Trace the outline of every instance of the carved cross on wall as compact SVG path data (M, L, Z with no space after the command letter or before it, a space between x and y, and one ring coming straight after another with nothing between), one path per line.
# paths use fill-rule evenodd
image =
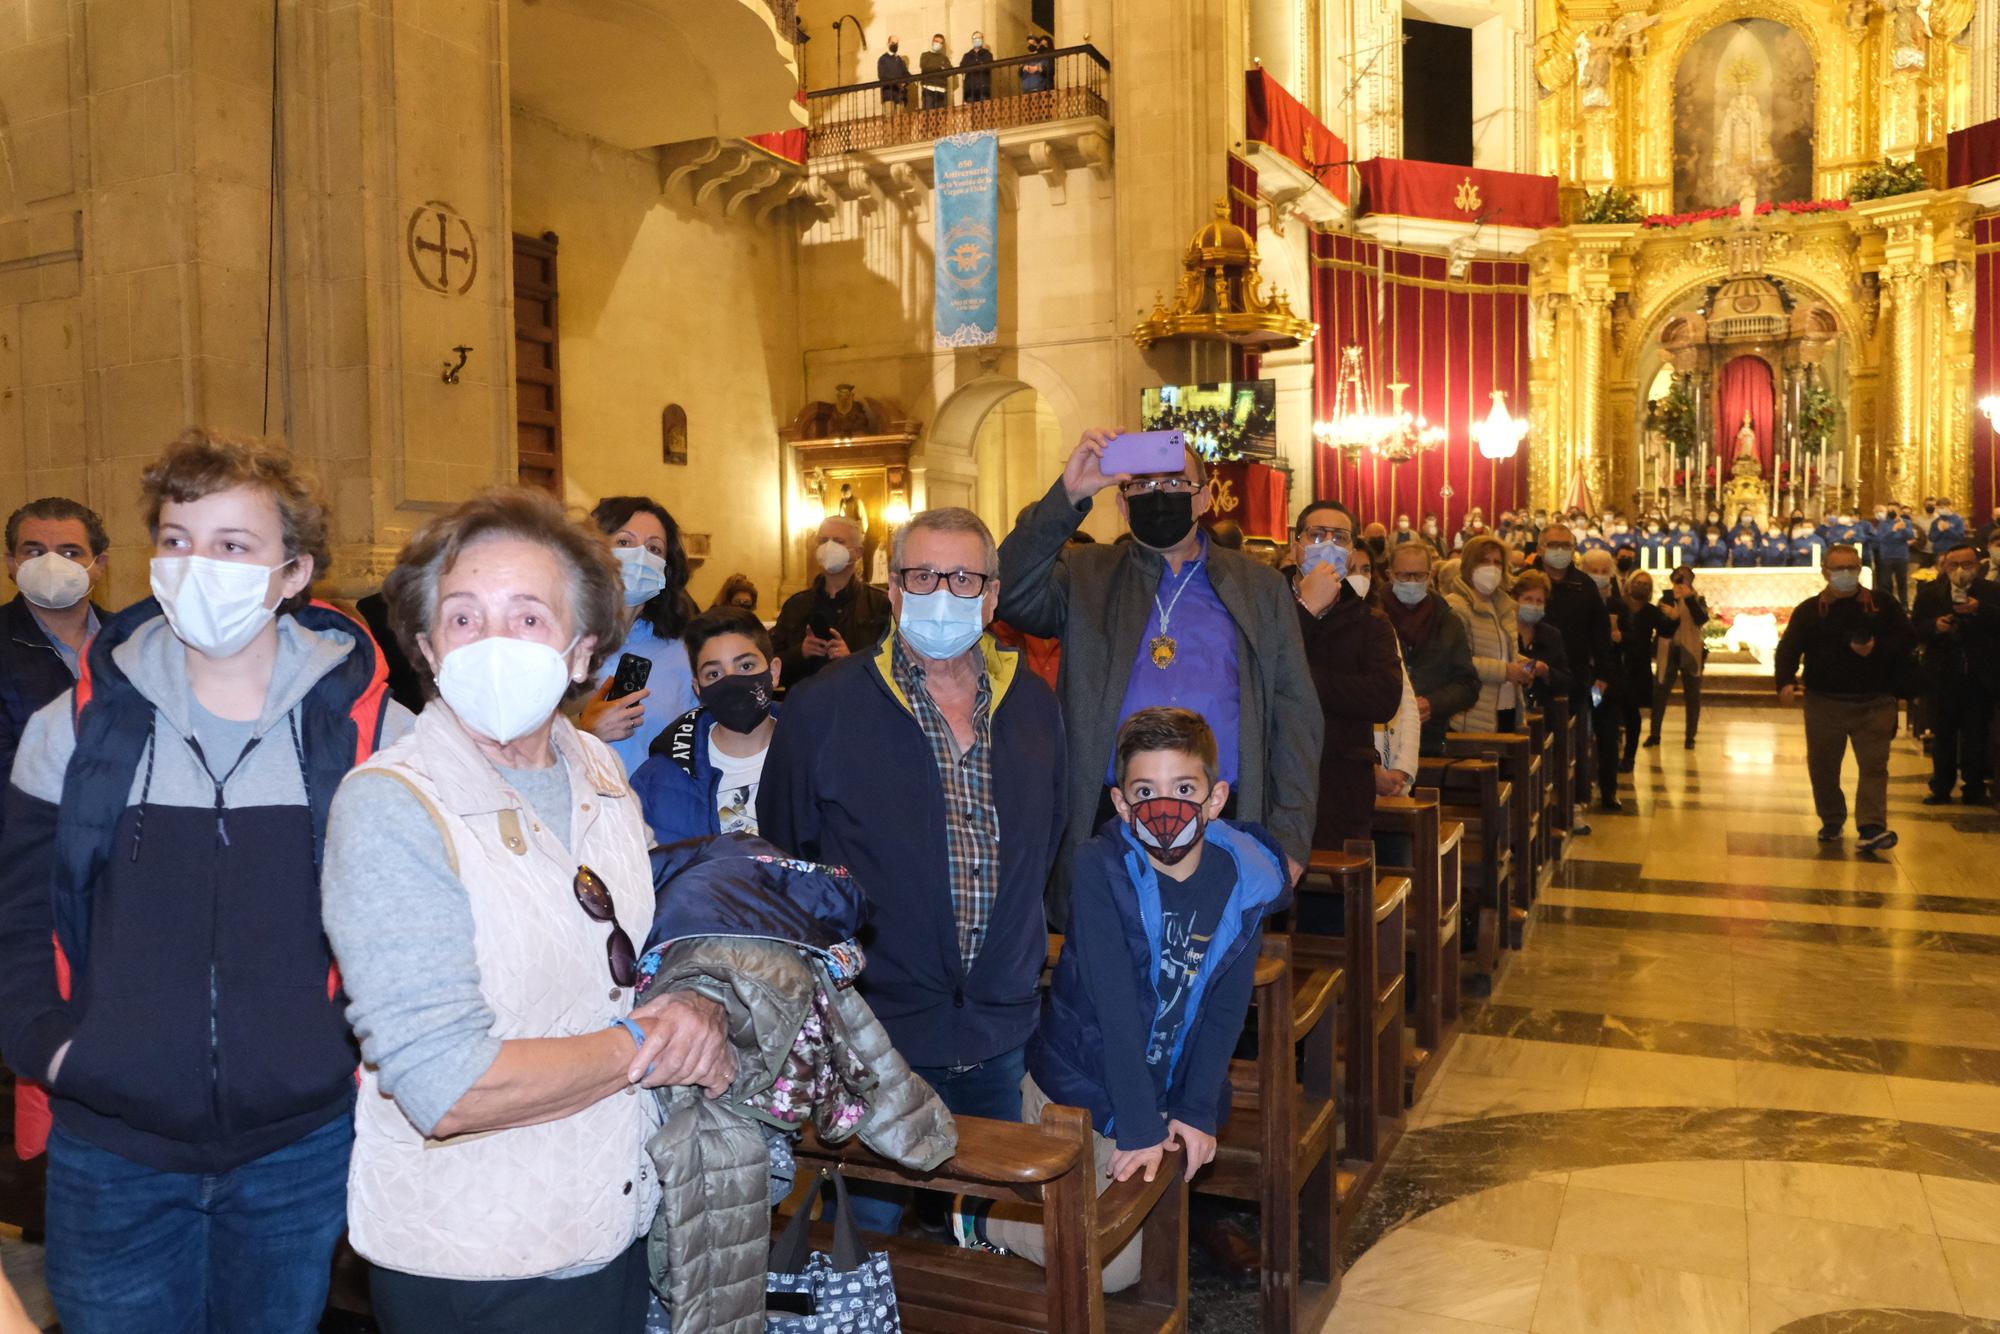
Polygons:
M430 200L411 213L406 229L408 258L419 281L427 290L462 294L470 289L477 270L477 244L470 224L446 202Z

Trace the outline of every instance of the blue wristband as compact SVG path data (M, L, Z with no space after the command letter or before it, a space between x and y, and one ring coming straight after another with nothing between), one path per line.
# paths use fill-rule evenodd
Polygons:
M623 1027L632 1037L636 1046L643 1048L645 1041L645 1033L631 1018L621 1018L613 1022L609 1027Z

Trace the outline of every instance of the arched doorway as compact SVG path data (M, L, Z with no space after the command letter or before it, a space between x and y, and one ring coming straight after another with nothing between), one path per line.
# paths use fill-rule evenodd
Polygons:
M974 434L973 453L976 476L973 507L998 535L1010 530L1020 509L1040 498L1052 480L1047 459L1061 457L1062 441L1058 419L1051 405L1032 388L1023 386L990 407Z
M1059 473L1085 418L1067 380L1044 361L1024 351L1003 353L983 374L958 382L955 367L945 366L933 383L938 408L911 460L916 508L961 506L975 510L1000 538L1010 531L1020 509L1043 495Z

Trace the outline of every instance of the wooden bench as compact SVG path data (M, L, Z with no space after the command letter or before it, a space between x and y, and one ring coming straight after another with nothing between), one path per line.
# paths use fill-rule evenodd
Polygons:
M1461 929L1460 886L1455 853L1464 826L1453 820L1452 869L1448 881L1439 790L1419 787L1410 797L1377 797L1374 821L1379 873L1406 875L1411 884L1408 914L1409 979L1406 992L1415 1038L1405 1069L1405 1105L1413 1105L1442 1064L1457 1031ZM1401 846L1393 859L1384 852L1391 841Z
M1465 850L1461 860L1462 882L1469 909L1474 913L1475 967L1489 978L1497 973L1501 943L1513 894L1515 867L1511 822L1513 789L1503 776L1498 762L1486 759L1424 759L1419 763L1418 785L1439 788L1443 803L1442 816L1464 825Z
M1336 893L1342 901L1343 936L1333 937L1293 933L1294 979L1302 972L1337 967L1344 969L1346 997L1342 1029L1344 1161L1352 1166L1352 1182L1340 1201L1343 1224L1350 1221L1402 1132L1405 944L1410 880L1405 876L1376 876L1372 842L1350 840L1342 851L1313 849L1299 893Z
M1558 693L1552 696L1544 712L1548 722L1552 743L1549 799L1553 840L1558 858L1563 855L1575 825L1575 757L1577 741L1575 720L1570 696Z
M878 1157L855 1141L832 1149L809 1130L797 1151L801 1173L836 1163L852 1180L873 1180L1003 1200L1020 1199L1042 1204L1047 1249L1047 1266L908 1236L868 1242L887 1245L903 1327L919 1334L997 1334L1024 1329L1059 1334L1180 1334L1187 1322L1187 1237L1185 1159L1179 1148L1168 1152L1151 1184L1140 1176L1111 1184L1098 1195L1089 1116L1080 1109L1050 1105L1036 1125L959 1116L956 1155L930 1174L910 1171ZM1136 1234L1142 1238L1141 1276L1131 1289L1107 1296L1102 1290L1102 1266ZM824 1246L825 1223L815 1227L816 1244Z
M1260 1298L1265 1334L1318 1330L1330 1316L1339 1288L1339 1222L1342 1179L1338 1151L1337 1054L1344 972L1337 967L1312 971L1295 991L1291 939L1267 933L1255 976L1256 1060L1232 1062L1232 1115L1220 1133L1215 1161L1195 1178L1195 1192L1258 1204L1261 1222Z
M1470 759L1485 759L1498 763L1503 783L1509 788L1508 821L1513 868L1505 937L1510 947L1519 948L1519 931L1524 926L1538 876L1537 837L1540 824L1539 795L1539 763L1530 734L1524 732L1503 733L1450 733L1445 740L1447 755Z

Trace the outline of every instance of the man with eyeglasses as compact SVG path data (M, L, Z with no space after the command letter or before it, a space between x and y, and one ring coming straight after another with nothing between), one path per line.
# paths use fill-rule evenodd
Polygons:
M1144 707L1182 707L1202 715L1217 736L1220 775L1230 783L1229 817L1260 823L1274 835L1298 874L1312 848L1323 721L1289 587L1281 575L1250 557L1209 543L1197 523L1212 501L1204 463L1190 451L1180 472L1136 476L1104 472L1101 455L1117 432L1086 431L1058 480L1001 544L1001 616L1028 633L1060 637L1064 647L1060 688L1069 748L1067 849L1087 840L1111 813L1109 798L1114 740L1122 721ZM1065 547L1100 492L1115 487L1118 509L1133 534L1131 543ZM1052 921L1067 918L1066 855L1061 861L1051 903Z
M767 755L757 802L761 836L802 858L848 867L874 908L861 989L898 1049L956 1114L1018 1121L1025 1045L1036 1023L1048 939L1042 900L1066 818L1064 724L1051 689L986 633L1002 591L994 542L982 521L967 509L937 509L918 514L894 533L888 594L894 628L872 656L856 655L793 689ZM894 1234L902 1212L901 1193L856 1187L855 1216L865 1230Z
M1570 714L1582 720L1575 762L1575 789L1579 802L1586 802L1596 768L1590 746L1593 686L1600 700L1609 692L1610 679L1616 665L1609 614L1603 594L1576 565L1577 543L1568 524L1552 523L1541 531L1539 564L1552 582L1544 620L1561 634L1571 670L1578 683L1577 696L1570 701ZM1615 804L1615 786L1609 795Z

